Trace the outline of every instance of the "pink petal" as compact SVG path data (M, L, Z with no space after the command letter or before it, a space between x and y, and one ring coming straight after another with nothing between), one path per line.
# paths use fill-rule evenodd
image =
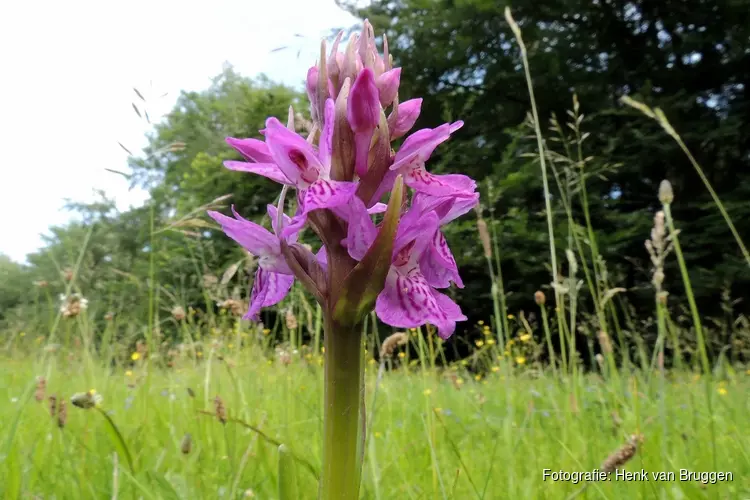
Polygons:
M254 163L235 161L225 161L224 166L229 169L237 171L248 172L263 176L278 183L286 185L293 185L293 184L275 163Z
M375 310L379 318L385 323L398 328L411 328L430 323L438 327L438 332L442 338L448 338L455 329L455 322L466 320L459 307L448 297L436 291L429 285L416 267L404 273L393 266L386 280L385 288L378 297Z
M467 176L459 174L437 175L429 173L423 168L415 168L406 174L404 180L405 184L415 190L433 196L463 195L466 196L472 195L476 189L476 182Z
M319 179L311 184L304 192L303 197L303 213L306 214L313 210L325 208L331 208L341 206L347 204L354 195L358 186L356 183L350 182Z
M322 246L316 255L316 259L318 263L319 264L320 264L324 271L327 271L328 266L327 253L325 246Z
M235 214L235 218L228 217L218 212L212 211L208 211L208 215L221 225L224 232L231 238L252 254L259 257L265 255L278 254L280 250L278 239L266 229L259 225L245 219L232 210Z
M226 137L226 142L240 153L245 158L249 161L257 163L273 163L273 159L267 145L262 141L253 138L241 139Z
M324 120L319 142L319 158L323 166L321 173L324 178L328 178L330 173L331 158L332 152L332 145L334 125L335 115L335 104L333 99L326 99L324 114Z
M256 273L250 300L250 306L248 311L243 318L253 320L258 320L261 308L268 307L276 304L282 300L288 293L294 281L294 276L267 271L259 267Z
M398 92L400 81L401 68L395 68L384 73L379 77L377 79L376 84L379 94L379 100L382 107L385 108L393 102Z
M391 140L397 139L403 136L413 127L421 112L422 98L416 98L400 103L395 114L392 113L393 119L389 116L388 124L390 131Z
M441 226L446 224L467 213L477 205L479 200L479 193L473 193L470 195L462 195L438 197L427 195L419 192L413 196L412 206L417 208L423 213L430 211L435 211L439 217Z
M433 212L422 214L415 210L409 210L402 218L399 224L394 244L394 255L397 254L411 243L416 242L410 248L410 252L415 259L419 257L423 251L431 242L431 235L438 231L439 221L437 215Z
M387 204L379 202L377 202L371 207L367 209L367 213L371 215L383 213L387 210Z
M273 156L274 161L285 175L300 189L305 189L319 178L320 173L323 168L314 148L302 137L286 128L278 119L271 117L266 121L266 141Z
M460 277L455 260L442 232L436 231L431 243L421 257L419 261L420 269L425 277L426 281L433 287L438 288L445 288L449 287L451 281L455 282L456 286L460 288L465 287Z
M446 123L434 129L422 129L412 134L406 139L394 158L394 163L391 167L392 170L402 169L406 167L415 167L419 165L423 165L430 157L437 146L449 139L451 134L463 126L463 121L458 121L452 124Z
M346 241L341 243L347 247L349 255L357 261L361 260L376 238L378 230L366 210L364 204L358 197L353 196L348 206L348 229Z

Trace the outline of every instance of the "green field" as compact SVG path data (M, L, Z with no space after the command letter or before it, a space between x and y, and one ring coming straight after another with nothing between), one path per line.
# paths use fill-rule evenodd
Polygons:
M750 406L750 374L731 371L711 382L713 409L707 408L702 376L685 373L620 373L617 378L595 374L556 378L530 363L519 364L507 356L492 364L494 346L479 350L475 366L459 362L445 369L422 368L408 356L430 355L420 333L412 332L409 352L386 362L376 393L375 388L379 364L372 358L367 369L367 410L371 423L366 446L362 498L382 499L411 498L617 498L748 498L750 492L747 417ZM83 342L71 342L53 352L30 334L15 337L1 363L0 387L2 438L0 487L6 498L277 498L278 444L286 444L298 460L296 470L300 498L316 498L321 452L322 400L322 358L301 347L299 352L264 349L264 334L257 339L239 327L196 345L198 357L187 348L155 356L121 355L127 362L109 364ZM574 472L593 471L638 432L645 438L623 470L633 472L648 471L649 481L628 480L610 475L610 481L582 482L544 480L543 470ZM82 409L70 404L70 395L93 390L104 398L98 408L111 417L113 428L96 408ZM733 480L705 477L709 484L679 480L680 468L695 472L731 472ZM65 426L59 427L59 413L50 417L50 395L67 399ZM216 417L215 397L220 395L226 410L226 424ZM657 480L651 473L675 471L675 481ZM37 376L47 379L45 390L38 390ZM185 449L184 435L191 435L190 450ZM111 350L99 348L105 359Z

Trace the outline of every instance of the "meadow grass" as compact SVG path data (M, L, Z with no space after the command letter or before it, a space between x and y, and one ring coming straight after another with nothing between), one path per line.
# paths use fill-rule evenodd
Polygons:
M477 378L459 363L449 370L409 368L405 360L400 370L382 372L375 407L369 407L370 426L365 457L362 498L563 498L579 495L584 498L746 498L750 493L747 421L750 374L740 374L713 384L717 397L712 413L707 410L699 374L669 372L663 388L658 378L637 372L623 377L622 392L597 373L570 379L557 377L536 367L508 365ZM171 368L150 366L142 358L125 367L104 367L80 348L54 354L41 365L42 354L16 355L2 359L0 420L3 424L1 487L8 498L277 498L278 445L284 443L295 458L299 498L316 498L316 476L321 459L322 357L289 352L270 357L255 346L235 350L217 341L198 362L188 356L176 358ZM596 469L634 433L646 437L624 470L676 471L678 481L626 481L582 482L544 480L542 470L580 472ZM65 398L93 389L104 398L101 406L117 427L127 450L119 449L116 436L99 411L68 406L64 428L50 414L49 395ZM732 472L733 481L705 484L679 481L679 470ZM718 430L718 469L707 452L711 419ZM371 403L379 366L373 360L368 363L367 398ZM215 396L221 397L226 413L226 424L216 417ZM47 375L43 398L37 402L37 377ZM123 454L132 456L132 470ZM189 433L189 453L183 453Z

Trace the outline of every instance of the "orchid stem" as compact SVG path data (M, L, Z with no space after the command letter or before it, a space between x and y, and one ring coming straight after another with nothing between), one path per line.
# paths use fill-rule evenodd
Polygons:
M363 372L364 368L363 341L360 327L344 327L335 321L330 313L326 313L324 342L325 348L324 438L324 451L320 493L320 500L355 500L359 497L362 457L361 448L364 431L362 418L364 402Z

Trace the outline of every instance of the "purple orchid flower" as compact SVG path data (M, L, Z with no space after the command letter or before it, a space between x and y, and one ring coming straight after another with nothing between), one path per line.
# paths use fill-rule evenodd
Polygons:
M267 209L272 222L273 233L259 225L242 218L232 206L233 218L214 211L209 211L208 214L221 225L224 232L254 256L259 257L258 266L251 294L249 310L243 318L258 320L261 308L274 305L281 301L288 293L294 281L294 275L283 256L281 250L277 220L277 208L268 204ZM296 233L284 238L287 244L295 243L297 238ZM282 225L291 223L291 219L284 214Z
M439 234L440 217L436 210L424 211L414 206L402 217L395 237L391 262L384 288L377 300L375 310L379 318L385 323L395 327L406 328L415 327L430 323L438 327L438 333L444 339L450 337L454 331L456 322L466 320L459 307L450 298L436 290L423 273L420 262L431 248L434 239L424 235ZM347 238L347 246L350 256L356 260L361 260L374 242L378 231L366 210L362 201L354 197L351 202L352 207ZM455 268L455 263L448 249L448 254Z

